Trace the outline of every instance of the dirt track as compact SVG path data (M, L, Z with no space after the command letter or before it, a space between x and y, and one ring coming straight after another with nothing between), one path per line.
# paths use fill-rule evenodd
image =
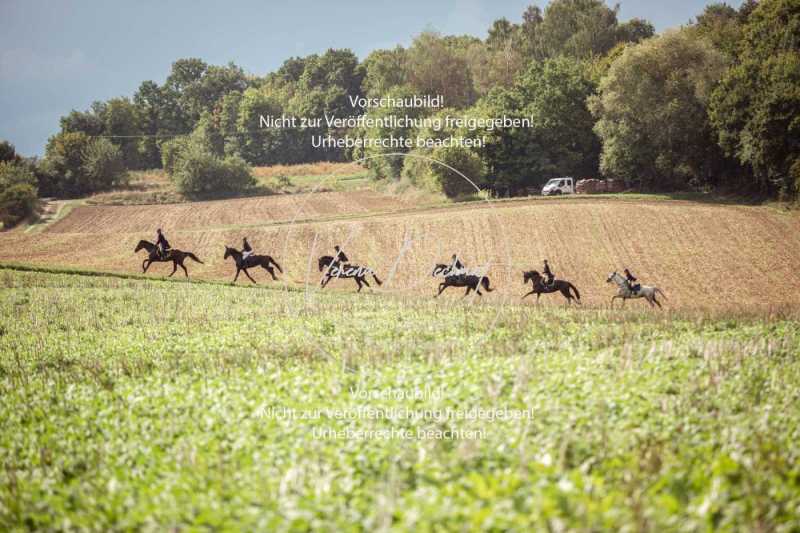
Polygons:
M280 196L176 205L79 207L35 236L16 231L0 235L0 260L138 273L143 256L131 253L139 238L151 239L157 225L164 228L174 247L195 252L206 264L187 264L193 277L208 279L232 279L233 265L222 260L223 244L238 245L245 234L260 252L273 255L283 266L287 283L317 283L316 258L341 243L353 261L371 266L384 278L383 291L434 295L437 281L430 277L431 266L457 252L471 265L492 263L489 276L498 290L487 297L494 300L516 298L523 293L522 269L540 268L542 258L548 258L559 276L575 282L588 305L605 305L615 291L604 282L608 272L629 266L645 283L661 286L673 308L749 309L800 305L800 218L766 208L716 205L678 201L641 201L601 198L475 203L437 208L417 208L385 194L362 192ZM350 290L356 285L350 280L336 280L330 287ZM161 263L149 271L155 276L168 274L172 268ZM560 303L560 295L542 296L549 305ZM255 279L267 283L265 271L253 271ZM461 296L462 290L448 289L452 297Z

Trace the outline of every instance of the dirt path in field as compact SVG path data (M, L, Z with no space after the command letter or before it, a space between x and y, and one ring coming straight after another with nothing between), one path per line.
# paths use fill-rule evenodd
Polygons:
M667 294L672 308L756 309L800 305L800 217L764 207L716 205L688 201L597 198L529 199L436 206L416 206L389 195L368 191L278 196L186 204L142 206L78 206L36 235L36 246L30 247L30 235L18 231L0 235L0 261L62 266L132 273L139 272L142 258L131 251L140 238L151 238L155 227L164 227L174 247L195 252L206 264L186 263L193 278L222 280L232 278L233 266L222 259L223 245L238 245L245 234L258 250L274 256L285 270L284 280L294 284L319 284L316 258L341 243L353 261L370 266L385 278L380 291L414 295L434 295L438 281L430 276L431 267L457 253L470 265L491 264L489 276L496 290L486 300L517 299L524 293L522 270L540 268L543 258L548 258L558 274L578 285L587 304L604 305L616 291L604 282L610 271L630 267L644 283L658 285ZM352 280L334 280L331 289L351 290L356 287ZM162 264L152 267L153 276L168 274L172 268ZM545 305L561 304L560 295L542 296ZM267 283L265 271L252 272L256 279ZM448 289L449 297L461 297L462 290Z

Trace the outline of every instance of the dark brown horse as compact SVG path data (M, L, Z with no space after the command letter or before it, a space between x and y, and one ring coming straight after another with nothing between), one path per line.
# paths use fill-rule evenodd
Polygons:
M564 280L555 279L552 284L546 284L538 271L534 270L532 271L524 272L524 285L531 281L533 285L533 290L523 296L523 299L532 294L537 294L537 303L541 294L546 294L560 292L567 300L571 305L573 297L578 304L581 304L579 291L575 286L568 281ZM571 292L574 291L574 298Z
M324 277L320 284L323 289L332 278L353 278L356 282L358 286L359 293L365 284L369 288L370 286L366 279L367 275L371 274L377 284L382 286L382 283L373 270L368 267L364 267L357 265L343 264L336 260L331 256L326 255L319 258L318 262L319 272L325 271Z
M483 296L480 290L481 285L487 292L491 292L495 289L490 289L490 282L488 277L469 274L461 274L459 275L454 275L446 276L443 282L439 286L439 291L435 297L438 297L448 287L466 287L467 289L464 295L465 298L473 289L479 296Z
M243 259L243 253L236 249L225 246L225 251L224 258L233 257L236 265L236 274L232 284L237 281L240 272L244 272L247 277L255 284L256 282L248 272L248 268L261 267L268 271L274 281L278 281L272 265L277 268L279 272L283 273L282 269L278 263L270 256L266 255L251 255Z
M183 263L187 257L203 265L203 262L191 252L186 252L176 249L170 249L162 256L157 246L149 241L144 240L140 240L134 251L135 253L143 249L148 252L148 258L144 260L142 264L143 272L146 273L152 263L157 262L173 262L173 270L169 276L171 277L176 271L178 266L182 268L187 278L189 273Z

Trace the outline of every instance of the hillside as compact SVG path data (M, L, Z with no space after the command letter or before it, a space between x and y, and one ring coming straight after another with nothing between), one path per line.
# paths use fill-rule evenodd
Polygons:
M383 193L364 190L286 195L166 205L114 206L78 206L38 233L17 231L0 235L0 261L62 266L130 273L140 272L144 253L132 254L138 239L152 239L156 227L163 227L174 247L195 252L206 264L187 263L192 278L224 280L233 279L233 264L222 259L225 244L238 246L247 235L258 251L272 255L284 268L283 281L291 285L318 284L316 258L341 243L353 262L373 267L386 282L378 291L433 296L438 282L429 276L433 265L457 253L472 266L491 262L490 278L496 290L486 301L508 301L523 295L522 270L540 268L542 258L549 258L558 276L571 280L581 290L585 305L605 305L615 291L604 282L610 271L630 267L644 283L657 285L667 294L671 308L772 308L800 305L800 275L795 268L800 258L800 217L767 208L621 197L546 199L470 203L425 207ZM156 277L170 273L172 265L156 264L147 273ZM335 280L329 287L349 291L356 287L351 280ZM560 296L543 296L543 303L561 304ZM258 281L267 283L266 272L252 272ZM461 296L461 290L450 289L449 296Z

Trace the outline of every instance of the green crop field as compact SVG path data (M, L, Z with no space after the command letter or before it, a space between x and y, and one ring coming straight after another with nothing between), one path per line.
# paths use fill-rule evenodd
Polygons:
M343 530L704 530L798 531L800 519L800 323L795 312L748 314L536 307L368 294L326 293L5 269L0 278L0 530L176 530L209 528L274 531Z

